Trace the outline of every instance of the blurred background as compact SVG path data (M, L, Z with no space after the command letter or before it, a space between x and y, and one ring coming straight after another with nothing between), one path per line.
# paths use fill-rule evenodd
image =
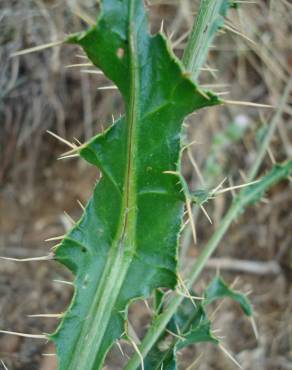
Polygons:
M23 258L47 255L52 244L43 241L48 238L63 234L72 226L64 210L76 221L82 212L76 200L86 203L98 176L97 170L77 159L55 160L68 148L45 132L49 129L72 142L75 138L82 142L105 128L124 110L118 91L97 89L110 84L103 76L88 73L89 66L69 67L73 64L87 64L79 48L71 46L58 47L14 58L9 57L13 52L63 38L67 34L84 29L87 20L95 18L99 7L94 0L25 0L0 0L0 256ZM250 208L234 224L201 278L196 290L201 291L218 271L231 284L236 278L236 289L248 294L255 308L258 333L257 340L251 324L241 313L237 305L227 300L217 309L213 325L224 339L225 347L232 352L245 370L277 370L292 369L292 244L291 184L287 181L275 186L259 204ZM210 52L207 64L201 74L200 83L229 99L272 104L277 108L292 71L292 2L288 0L258 0L253 2L243 1L239 9L231 11ZM275 110L233 105L227 105L202 111L186 119L187 142L196 141L183 160L183 172L192 190L217 186L227 176L229 184L242 184ZM19 263L11 261L0 261L0 329L33 334L53 332L57 325L56 318L36 318L29 315L61 312L67 307L73 288L55 280L73 280L67 270L51 261ZM198 6L199 1L177 0L148 0L152 32L156 32L164 21L163 30L171 39L175 53L180 57ZM55 370L55 360L53 347L43 341L0 334L0 356L9 370ZM194 258L217 226L232 198L232 193L217 198L206 207L213 221L212 226L201 212L196 215L199 243L195 247L187 230L182 238L182 260L189 261ZM292 91L277 125L277 129L261 170L262 175L275 161L280 162L292 156ZM204 345L189 349L180 355L180 368L185 369L202 354L193 369L208 370L229 370L237 367L215 346ZM138 302L131 309L132 324L141 338L144 334L150 317L146 307ZM106 369L123 369L122 358L113 350Z

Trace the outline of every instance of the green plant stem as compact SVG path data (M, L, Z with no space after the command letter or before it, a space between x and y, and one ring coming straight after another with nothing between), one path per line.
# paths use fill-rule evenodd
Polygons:
M216 34L218 27L221 26L223 18L220 13L221 10L226 0L201 0L198 16L191 32L183 57L183 63L188 71L191 72L194 80L198 78L200 71L206 60L209 48Z
M197 279L204 268L208 260L219 244L232 222L248 204L262 194L263 192L285 176L287 172L287 168L283 167L272 176L261 182L247 193L245 188L233 202L227 213L222 220L219 226L192 267L186 279L186 286L190 289ZM148 353L162 334L168 323L177 310L184 298L183 296L178 294L173 296L163 313L157 316L146 335L139 348L140 354L145 358ZM136 370L141 361L141 357L137 354L131 358L126 367L125 370ZM289 162L288 170L291 170L292 162Z

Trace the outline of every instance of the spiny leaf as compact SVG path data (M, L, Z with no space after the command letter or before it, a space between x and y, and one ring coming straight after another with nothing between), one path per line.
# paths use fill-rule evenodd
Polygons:
M218 344L219 343L218 339L214 337L214 336L211 332L211 322L208 318L204 308L204 304L199 304L196 312L196 316L191 321L190 318L191 316L185 320L185 326L189 322L190 324L188 329L183 336L185 338L179 340L175 349L179 350L188 346L192 344L206 342L210 342L214 344ZM194 307L191 308L194 310Z
M162 368L168 370L176 370L177 366L176 353L189 345L202 342L210 342L214 344L218 344L218 341L211 332L211 323L206 314L204 306L200 301L196 300L197 309L189 299L185 299L179 309L170 322L167 327L167 330L164 334L158 341L146 358L144 364L145 370L159 370ZM169 333L175 333L172 335Z
M220 298L228 297L239 303L245 315L250 316L253 314L252 306L247 298L244 294L237 292L230 288L223 280L223 279L219 277L214 278L208 287L205 292L206 301L205 302L206 305L211 303Z
M81 34L72 37L67 41L81 45L91 62L103 71L106 76L115 83L124 98L125 114L106 131L98 135L80 148L79 155L102 171L102 178L98 183L82 217L66 236L56 252L56 259L75 273L75 294L62 322L51 338L56 344L60 370L97 370L101 368L108 350L123 333L128 304L139 297L146 297L157 287L175 288L177 278L177 244L184 206L177 178L163 172L179 170L180 138L182 122L186 115L197 109L221 103L212 93L204 93L189 79L188 74L170 49L167 40L160 34L153 36L148 35L146 17L142 0L103 0L102 11L96 26Z
M158 341L145 360L145 370L159 370L162 368L168 370L177 370L177 364L176 355L178 351L192 344L207 342L218 345L219 341L212 333L211 322L208 317L206 311L206 307L213 302L223 298L228 297L239 303L246 316L251 316L252 312L252 307L248 299L244 294L236 292L227 285L221 277L215 277L208 286L204 293L204 301L195 300L196 309L190 299L184 299L178 310L169 323L164 334ZM170 342L169 332L173 332L177 337L174 336Z

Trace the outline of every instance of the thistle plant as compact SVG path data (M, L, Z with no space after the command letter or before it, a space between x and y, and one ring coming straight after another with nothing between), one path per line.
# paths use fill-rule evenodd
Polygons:
M236 292L218 276L211 282L199 301L193 287L205 265L234 219L249 205L257 202L272 185L287 177L292 168L292 161L277 165L262 178L255 180L272 132L273 126L266 138L246 184L234 200L219 226L187 274L182 277L178 271L178 250L185 209L189 218L195 241L196 239L192 207L199 207L216 196L220 188L190 191L181 173L181 157L186 145L182 140L184 119L190 114L200 109L226 103L213 93L202 89L198 83L199 73L206 60L208 50L218 30L223 26L225 13L237 3L227 0L201 0L199 12L181 61L177 58L167 37L161 32L153 36L149 34L144 2L140 0L103 0L97 22L84 32L69 36L63 43L79 44L92 64L119 88L125 104L125 113L107 129L80 146L65 141L71 148L62 157L77 156L99 169L102 175L95 187L80 219L53 249L51 257L74 273L74 295L55 333L41 336L55 343L59 370L97 370L103 367L107 353L118 340L124 339L133 345L135 353L126 366L125 370L144 369L177 369L176 352L190 344L207 341L224 348L212 331L211 322L206 312L206 306L220 298L229 297L238 302L246 316L252 316L253 311L250 303L244 295ZM137 344L129 332L127 324L128 309L131 302L153 296L153 319L149 329L141 344ZM274 120L282 113L280 105Z

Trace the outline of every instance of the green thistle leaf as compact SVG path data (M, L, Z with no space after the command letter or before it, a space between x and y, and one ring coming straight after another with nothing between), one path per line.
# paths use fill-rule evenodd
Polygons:
M56 259L76 274L74 297L58 329L51 337L56 345L59 362L59 370L97 370L102 367L106 354L116 340L123 336L128 304L137 298L149 296L154 289L160 287L174 288L176 284L177 253L178 239L184 207L177 178L163 172L179 170L181 128L185 116L197 109L221 103L213 94L203 92L193 83L182 65L172 52L165 37L160 34L150 36L147 29L147 21L142 0L103 0L102 11L96 26L81 34L72 37L67 41L81 45L92 63L103 71L107 77L115 83L123 96L125 104L125 114L107 130L94 138L80 148L79 155L102 171L102 178L98 183L82 217L67 235L56 252Z

